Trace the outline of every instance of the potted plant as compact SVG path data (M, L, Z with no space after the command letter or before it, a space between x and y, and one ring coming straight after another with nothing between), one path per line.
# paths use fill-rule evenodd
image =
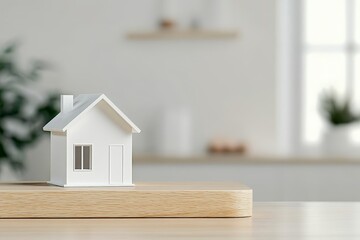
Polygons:
M347 156L353 153L351 146L350 137L350 132L355 122L359 121L360 115L354 112L351 101L349 97L341 98L332 90L323 93L320 98L320 106L321 114L324 118L328 124L328 125L323 135L323 147L324 153L328 155Z
M44 134L42 130L43 125L55 116L58 112L58 93L47 94L41 93L35 91L33 85L35 81L40 79L41 73L46 67L46 63L39 61L34 61L26 68L21 67L16 57L17 44L10 44L0 51L0 171L3 164L8 164L13 171L20 172L26 167L24 162L25 156L24 152L26 148L33 145Z

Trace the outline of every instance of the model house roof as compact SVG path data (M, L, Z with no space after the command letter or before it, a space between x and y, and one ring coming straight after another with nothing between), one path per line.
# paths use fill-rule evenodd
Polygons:
M63 111L63 110L48 123L42 129L46 131L51 131L64 132L70 127L71 123L75 121L83 114L88 111L92 108L103 99L118 115L120 117L132 128L132 133L140 133L141 130L119 109L103 94L82 94L77 96L74 100L72 105L68 111Z

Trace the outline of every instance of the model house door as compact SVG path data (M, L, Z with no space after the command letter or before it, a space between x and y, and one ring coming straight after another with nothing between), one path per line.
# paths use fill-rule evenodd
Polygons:
M110 161L109 168L110 166L109 178L110 184L123 184L123 164L124 146L122 145L117 145L113 144L115 145L110 145Z

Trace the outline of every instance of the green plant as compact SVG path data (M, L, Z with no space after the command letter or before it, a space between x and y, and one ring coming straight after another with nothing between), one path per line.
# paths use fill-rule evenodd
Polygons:
M324 91L320 98L320 106L321 112L325 119L332 125L336 126L340 125L349 124L360 120L360 115L355 113L352 109L351 99L347 97L342 99L333 91Z
M5 163L9 165L16 173L24 169L24 149L37 141L43 133L42 126L58 113L58 96L56 93L50 94L42 94L36 93L30 85L40 78L41 72L48 67L44 62L34 60L26 70L20 67L16 58L17 44L12 43L0 51L0 167Z

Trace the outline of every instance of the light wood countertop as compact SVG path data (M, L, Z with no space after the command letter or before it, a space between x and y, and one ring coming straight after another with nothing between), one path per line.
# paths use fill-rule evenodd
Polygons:
M77 219L24 219L20 220L10 219L0 220L0 239L34 239L38 240L47 239L105 239L109 240L114 239L264 239L268 240L275 239L312 239L316 240L351 239L360 239L360 203L348 202L344 203L336 202L327 202L323 203L313 202L292 202L288 203L254 203L254 216L250 218L189 218L177 219L173 218L165 219Z

